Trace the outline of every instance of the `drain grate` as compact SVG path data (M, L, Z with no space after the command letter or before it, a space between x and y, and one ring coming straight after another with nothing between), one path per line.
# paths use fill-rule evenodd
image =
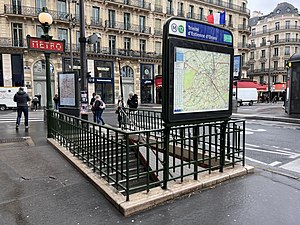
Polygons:
M34 146L34 142L32 141L31 137L16 137L12 138L0 138L0 145L11 145L18 144L16 145L20 144L28 146Z
M22 137L16 137L14 138L0 138L0 143L7 143L18 142L22 142L27 141L25 140L29 138L24 137L26 138Z

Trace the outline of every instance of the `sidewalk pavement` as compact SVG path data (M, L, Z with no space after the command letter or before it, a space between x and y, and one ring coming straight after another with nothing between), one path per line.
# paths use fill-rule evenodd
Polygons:
M207 224L292 224L298 224L300 212L300 197L296 191L300 189L298 181L288 179L289 185L284 185L277 176L260 171L252 175L235 179L229 182L223 182L206 191L195 191L191 194L175 201L135 215L127 218L123 217L114 206L57 152L47 143L46 134L46 125L42 122L32 122L27 133L22 125L18 131L15 130L15 124L0 123L0 185L1 189L0 196L0 224L11 225L27 225L84 224L88 225L99 224L186 224ZM299 118L292 118L285 115L280 105L266 107L263 105L254 110L240 110L232 116L239 118L258 118L272 120L286 120L299 122ZM269 207L264 207L266 202Z

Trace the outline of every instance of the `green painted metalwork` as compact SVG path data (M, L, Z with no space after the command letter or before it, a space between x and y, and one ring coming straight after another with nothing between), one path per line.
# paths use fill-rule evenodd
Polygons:
M209 173L214 170L223 171L223 167L233 167L238 164L245 165L245 120L216 121L174 126L164 126L161 119L161 112L144 110L130 110L124 107L123 111L122 129L100 125L72 116L50 110L47 111L48 119L48 136L53 138L84 163L121 193L125 195L128 201L131 194L143 190L149 191L152 187L160 186L165 189L170 182L192 179L197 180L200 173Z

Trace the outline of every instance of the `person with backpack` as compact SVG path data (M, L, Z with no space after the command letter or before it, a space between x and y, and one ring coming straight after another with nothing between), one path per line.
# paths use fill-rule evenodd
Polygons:
M90 103L91 107L91 110L93 114L93 122L96 123L96 115L94 110L93 109L93 105L95 101L95 99L96 93L93 93L92 96Z
M95 112L96 122L96 123L100 124L100 120L102 123L102 125L105 125L105 123L103 119L102 120L102 115L104 110L106 106L104 102L99 95L96 95L95 98L95 100L93 104L93 107L92 107Z
M16 125L16 129L18 129L20 125L20 122L22 114L23 112L25 119L25 129L28 129L28 106L27 102L31 100L27 93L25 92L23 87L20 87L18 92L14 95L13 101L17 103L17 116Z

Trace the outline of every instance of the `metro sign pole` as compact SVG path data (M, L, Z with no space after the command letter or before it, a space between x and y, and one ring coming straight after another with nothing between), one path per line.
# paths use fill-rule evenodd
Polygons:
M52 40L52 37L48 35L48 38L43 38L32 37L29 35L27 35L27 41L28 47L30 50L43 51L45 56L46 68L46 83L47 99L47 103L46 108L51 110L52 106L51 86L50 67L50 53L63 53L65 50L65 41L57 40Z

